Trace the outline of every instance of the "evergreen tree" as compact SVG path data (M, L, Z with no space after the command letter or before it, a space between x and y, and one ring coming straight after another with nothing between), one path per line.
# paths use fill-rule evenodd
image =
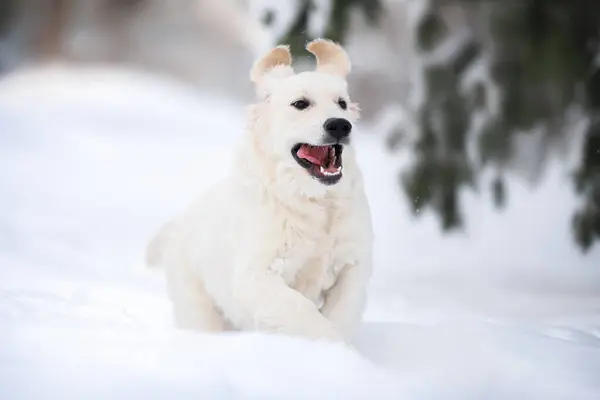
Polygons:
M292 21L284 35L280 39L281 43L289 44L292 52L296 54L303 54L305 46L307 42L316 38L316 36L324 37L338 42L343 43L349 28L350 18L352 11L359 10L366 18L370 23L376 23L382 8L381 0L330 0L328 5L330 10L324 31L313 35L312 36L309 28L310 21L316 8L314 0L300 0L298 8ZM263 20L268 26L275 17L274 10L266 10Z
M424 66L425 101L416 111L420 133L414 150L417 155L416 162L402 178L403 188L416 213L429 206L439 216L444 230L459 228L462 224L458 192L465 186L476 187L476 176L485 167L492 167L498 174L491 187L496 206L503 206L507 196L503 177L515 160L515 137L519 134L532 134L536 128L543 133L537 149L541 163L572 134L568 115L577 106L590 124L586 136L581 165L575 176L576 190L586 200L583 208L575 213L573 224L576 242L586 251L600 236L600 71L598 63L600 36L600 2L589 0L562 2L550 0L524 0L517 2L485 4L491 12L482 12L484 0L432 2L417 26L418 49L426 54L436 50L448 39L448 30L441 15L448 5L464 4L482 20L487 34L465 38L448 59ZM477 142L475 158L467 155L468 134L473 115L484 105L486 86L477 85L467 94L458 90L464 73L480 56L490 60L488 72L501 93L499 108L473 135Z

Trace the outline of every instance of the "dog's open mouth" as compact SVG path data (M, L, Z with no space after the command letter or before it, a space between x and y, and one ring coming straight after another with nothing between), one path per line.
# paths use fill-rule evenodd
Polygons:
M339 144L318 146L303 143L299 143L292 148L292 155L299 165L306 169L314 178L327 185L338 183L342 176L342 156L343 146Z

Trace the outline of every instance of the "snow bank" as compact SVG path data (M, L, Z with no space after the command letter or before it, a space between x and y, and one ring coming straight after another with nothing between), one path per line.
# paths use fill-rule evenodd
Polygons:
M0 82L0 360L0 393L7 398L224 398L275 398L562 399L594 399L600 397L600 275L597 266L598 252L583 259L569 243L567 225L573 199L562 186L566 184L560 168L553 169L539 190L532 192L517 182L511 183L511 209L496 215L486 204L465 193L469 232L443 239L430 216L412 222L394 180L403 160L384 154L380 141L372 135L356 135L356 145L364 168L376 232L376 262L365 325L356 339L357 351L330 344L262 334L201 335L173 330L162 277L139 268L146 242L160 224L189 203L198 192L227 172L233 141L243 130L243 105L208 97L167 80L125 71L55 67L21 72Z
M190 334L161 329L111 328L104 326L90 326L86 320L59 320L51 325L19 324L13 335L19 337L5 345L1 354L5 371L0 383L7 398L40 398L48 394L53 398L166 398L204 398L227 399L250 398L272 399L285 398L367 398L373 394L377 398L393 398L399 386L392 377L341 346L324 343L311 343L284 337L261 335L214 335Z

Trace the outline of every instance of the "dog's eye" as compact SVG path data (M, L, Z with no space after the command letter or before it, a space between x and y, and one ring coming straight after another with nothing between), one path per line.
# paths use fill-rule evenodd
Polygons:
M347 103L344 99L340 98L339 100L338 98L338 105L344 110L348 109L347 108Z
M310 106L310 102L308 100L304 99L300 99L290 104L294 107L299 110L303 110L309 107Z

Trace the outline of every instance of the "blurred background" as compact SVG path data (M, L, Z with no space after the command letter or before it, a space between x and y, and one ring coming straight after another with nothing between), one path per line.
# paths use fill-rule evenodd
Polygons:
M600 237L600 3L594 0L518 0L505 1L475 0L292 0L288 1L180 0L1 0L0 5L0 73L7 74L26 65L59 61L80 64L119 64L173 76L200 91L209 91L219 96L250 100L252 91L246 75L253 58L275 43L290 43L295 54L302 59L305 41L325 36L346 45L355 66L350 81L353 97L362 104L364 122L378 128L373 131L386 146L386 151L411 160L397 174L396 184L414 215L434 214L443 233L467 229L464 216L470 213L461 200L463 191L491 194L479 201L491 201L498 212L512 205L509 180L518 178L534 188L544 176L549 162L563 161L570 179L561 189L575 194L578 200L571 210L571 222L568 227L574 245L586 253ZM490 180L481 179L485 172Z

